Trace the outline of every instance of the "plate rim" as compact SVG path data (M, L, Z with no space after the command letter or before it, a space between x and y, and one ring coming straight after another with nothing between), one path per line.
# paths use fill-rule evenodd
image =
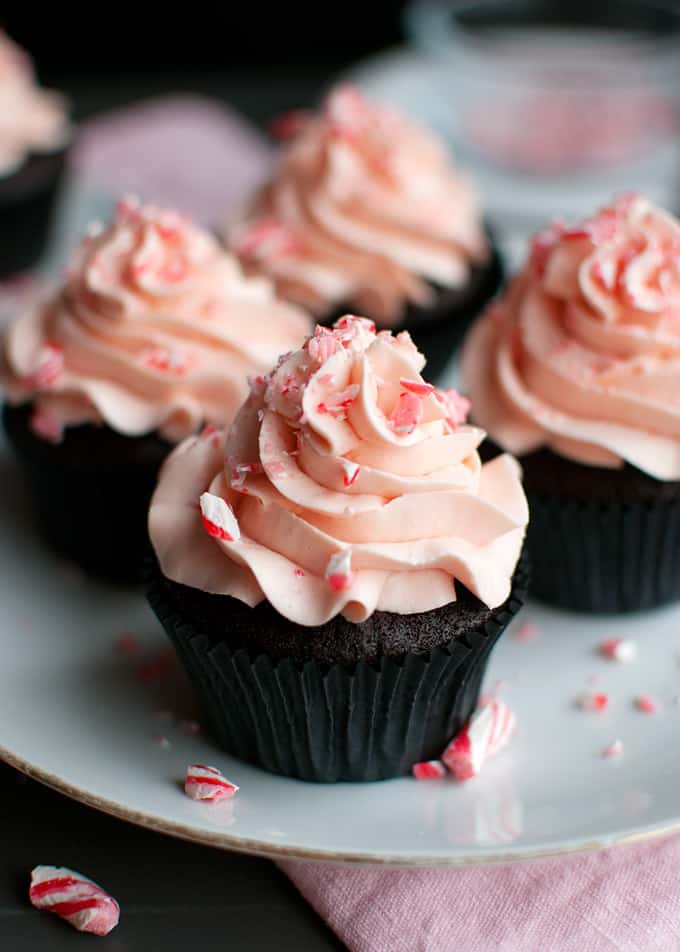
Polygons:
M131 808L77 786L38 766L0 745L0 759L29 778L92 809L136 826L196 844L278 861L299 860L359 866L371 866L401 868L464 868L497 865L508 865L589 853L659 839L680 832L680 816L669 824L658 824L609 835L603 839L591 838L517 851L510 850L452 854L435 857L421 854L395 854L381 855L353 851L329 850L300 846L289 846L221 832L208 832L177 821L161 819L153 814Z

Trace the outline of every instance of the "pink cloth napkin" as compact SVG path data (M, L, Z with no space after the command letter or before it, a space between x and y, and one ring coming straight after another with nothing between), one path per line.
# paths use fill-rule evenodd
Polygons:
M352 952L615 952L669 952L680 949L680 836L565 858L515 864L461 869L390 869L287 861L280 866L310 903Z
M294 862L280 864L307 900L353 952L601 952L669 952L680 949L680 836L581 856L500 867L402 870ZM268 169L272 154L264 139L235 114L214 103L192 97L179 97L147 103L93 120L84 126L75 157L79 182L118 191L137 190L144 198L168 203L211 223L232 211ZM8 290L18 295L24 290L20 282Z

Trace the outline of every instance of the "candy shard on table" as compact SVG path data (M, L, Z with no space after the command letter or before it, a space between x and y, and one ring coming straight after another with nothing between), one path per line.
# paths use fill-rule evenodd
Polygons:
M79 873L64 867L39 865L32 870L29 898L34 907L52 912L69 922L76 930L102 936L107 935L119 923L120 911L118 903L98 885L88 878Z

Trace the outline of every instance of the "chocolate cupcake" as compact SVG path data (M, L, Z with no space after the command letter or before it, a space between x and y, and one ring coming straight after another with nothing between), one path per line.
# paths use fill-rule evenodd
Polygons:
M257 193L241 220L230 232L231 244L249 272L264 273L273 279L280 295L310 310L318 320L327 325L349 310L372 318L380 328L406 329L427 359L430 378L437 380L471 321L498 288L502 277L499 256L484 228L474 188L452 163L443 144L430 133L388 108L367 103L355 89L342 86L332 92L320 114L307 117L297 114L290 138L272 180Z
M475 419L501 448L519 455L532 516L528 534L534 595L561 607L590 612L619 612L650 608L680 598L680 222L640 196L625 196L574 228L558 222L533 240L528 262L501 302L493 306L471 331L463 353L463 380L475 408Z
M5 333L0 352L0 379L5 389L4 425L33 489L40 524L53 548L97 574L121 579L136 578L147 543L146 514L160 464L175 443L205 425L221 425L232 418L247 391L246 375L264 372L281 351L298 345L312 326L307 316L292 306L276 300L267 281L244 278L237 261L223 252L213 237L177 214L127 200L119 201L113 222L107 227L94 226L78 248L62 288L18 317Z
M414 763L438 756L475 707L489 651L520 606L527 576L519 561L528 516L517 463L505 455L482 467L477 450L484 432L463 423L467 405L454 391L439 392L420 377L424 361L407 334L376 333L371 321L345 316L332 331L319 327L301 350L280 360L274 371L255 385L228 432L187 439L165 462L150 509L149 528L157 559L150 571L149 599L191 676L215 738L226 749L269 770L311 781L368 781L406 774Z
M58 94L41 88L37 84L30 58L0 30L0 279L27 269L38 261L46 246L55 202L65 169L67 147L71 133L65 99Z

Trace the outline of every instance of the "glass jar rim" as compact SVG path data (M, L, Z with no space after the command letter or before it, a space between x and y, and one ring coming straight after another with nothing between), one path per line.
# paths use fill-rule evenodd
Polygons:
M654 65L663 68L660 58L667 60L669 65L677 68L680 60L680 5L673 0L613 0L606 9L610 19L579 17L570 4L570 14L564 15L565 6L554 0L411 0L404 13L407 34L422 50L440 57L461 57L481 65L483 60L498 56L498 46L493 49L484 41L483 30L493 26L493 21L484 24L484 17L495 16L498 29L520 29L530 23L532 12L535 18L532 25L549 29L553 24L541 20L540 13L552 7L555 14L560 13L559 27L606 29L614 26L629 33L625 46L654 61ZM657 28L640 26L621 27L616 21L613 6L657 19ZM663 20L667 29L663 33L659 28L659 20Z

